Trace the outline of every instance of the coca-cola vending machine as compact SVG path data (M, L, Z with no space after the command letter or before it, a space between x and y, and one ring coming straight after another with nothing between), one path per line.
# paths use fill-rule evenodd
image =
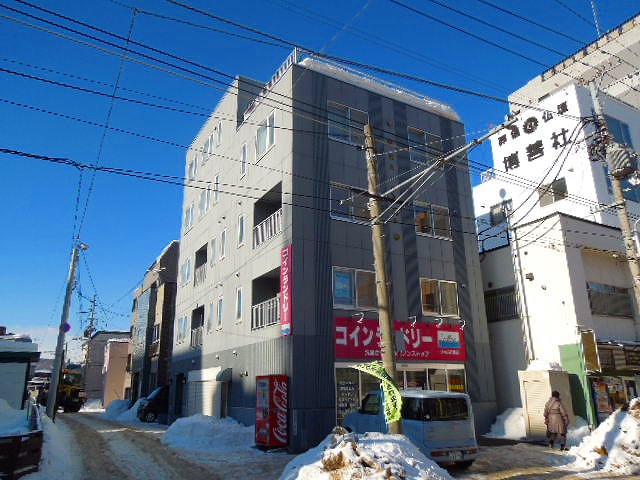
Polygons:
M280 447L288 445L288 375L266 375L264 376L256 376L256 408L255 441L256 445L266 447Z

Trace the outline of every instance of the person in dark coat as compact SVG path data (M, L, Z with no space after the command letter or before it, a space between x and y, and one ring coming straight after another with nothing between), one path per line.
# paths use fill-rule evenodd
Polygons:
M567 429L569 421L568 415L564 406L560 400L560 395L558 391L553 391L551 397L546 403L544 410L545 423L547 426L547 436L549 440L549 444L550 448L554 448L554 442L558 439L560 443L560 449L565 450Z

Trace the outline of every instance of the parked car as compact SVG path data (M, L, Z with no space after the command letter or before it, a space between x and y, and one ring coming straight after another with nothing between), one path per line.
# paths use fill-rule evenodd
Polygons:
M154 422L160 418L166 416L168 412L169 396L169 386L165 385L157 388L150 394L147 397L143 397L139 403L137 414L138 418L142 421L149 422Z
M478 453L471 402L468 394L425 390L402 390L401 394L402 400L402 419L404 434L429 458L439 464L449 464L454 463L458 466L466 468L472 464ZM346 429L354 432L363 433L372 431L389 433L384 416L382 391L373 391L366 395L359 410L347 414L342 423Z

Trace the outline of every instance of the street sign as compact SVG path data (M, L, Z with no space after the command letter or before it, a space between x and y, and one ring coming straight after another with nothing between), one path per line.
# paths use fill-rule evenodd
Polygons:
M71 330L71 325L67 322L66 322L62 324L60 328L64 333L66 333Z

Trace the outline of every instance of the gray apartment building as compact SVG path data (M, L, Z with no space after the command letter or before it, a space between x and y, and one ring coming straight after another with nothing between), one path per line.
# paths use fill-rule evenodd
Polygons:
M179 250L179 242L175 240L168 244L157 258L149 267L145 273L142 284L134 293L131 322L131 358L129 364L131 376L131 399L134 403L139 397L149 395L156 387L169 384L171 379L169 371L173 344L173 332L175 309L177 270Z
M171 418L199 413L221 417L230 416L261 432L269 412L278 411L271 425L292 452L315 446L351 409L357 408L367 391L379 387L375 379L350 367L356 364L380 359L371 233L369 220L363 126L369 122L374 130L381 192L391 188L430 164L434 158L465 143L464 127L454 110L445 104L342 66L293 52L267 84L237 76L197 136L187 154L173 353ZM386 243L400 388L424 388L469 392L473 401L478 432L486 432L497 411L475 236L471 190L466 158L457 158L455 164L438 169L426 186L385 225ZM265 375L281 375L271 385L277 396L265 392Z

